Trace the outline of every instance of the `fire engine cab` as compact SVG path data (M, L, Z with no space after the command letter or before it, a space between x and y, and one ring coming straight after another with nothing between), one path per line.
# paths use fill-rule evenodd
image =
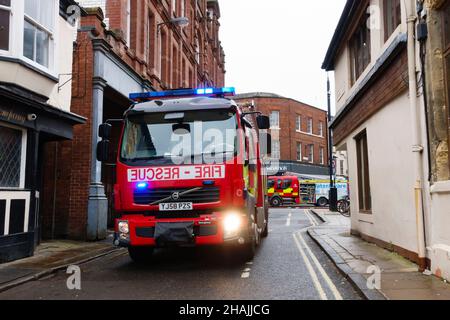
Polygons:
M189 89L131 94L130 99L136 102L124 113L123 125L116 165L116 181L114 191L115 210L120 214L115 224L114 245L127 248L132 259L137 262L147 261L155 248L192 246L231 245L247 259L251 259L260 240L268 235L268 212L267 179L264 171L263 160L270 152L270 135L264 132L271 126L268 118L256 112L244 112L229 96L234 96L235 88L208 88L204 89ZM111 120L99 127L100 142L97 147L97 160L107 162L110 146Z

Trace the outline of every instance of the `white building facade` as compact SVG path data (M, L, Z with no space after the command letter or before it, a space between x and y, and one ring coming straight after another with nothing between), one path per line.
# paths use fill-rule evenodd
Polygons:
M440 277L450 279L450 181L433 181L430 177L428 134L429 127L423 88L424 70L420 60L421 46L417 26L422 19L416 14L423 8L415 6L417 1L383 0L348 1L347 3L324 62L323 68L328 71L335 71L337 115L331 125L337 152L347 153L351 196L352 224L352 233L381 246L396 252L417 263L421 269L429 268ZM424 9L430 4L424 3Z

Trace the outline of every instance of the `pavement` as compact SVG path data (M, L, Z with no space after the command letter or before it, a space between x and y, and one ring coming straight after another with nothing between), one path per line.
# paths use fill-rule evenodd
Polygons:
M35 255L31 257L7 263L0 264L0 292L2 292L31 281L35 281L50 275L58 271L67 269L71 265L79 265L109 254L117 249L112 246L112 240L110 234L106 240L99 242L82 242L62 240L48 241L44 241L36 248Z
M336 266L366 299L373 300L450 300L450 284L430 274L418 272L419 267L415 264L394 253L378 247L350 234L350 219L326 210L315 209L310 210L325 223L308 229L308 233L333 261ZM378 283L376 273L381 272Z

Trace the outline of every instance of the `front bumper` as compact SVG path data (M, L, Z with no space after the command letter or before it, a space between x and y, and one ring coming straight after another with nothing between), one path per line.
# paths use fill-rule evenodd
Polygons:
M132 216L124 217L118 221L128 221L129 227L129 233L127 237L123 237L116 231L114 237L114 245L121 247L153 247L162 248L170 246L189 247L222 245L229 244L233 245L248 239L248 229L244 226L235 236L225 239L224 230L221 221L221 217L214 216L203 217L195 219L156 219L145 217L141 216Z

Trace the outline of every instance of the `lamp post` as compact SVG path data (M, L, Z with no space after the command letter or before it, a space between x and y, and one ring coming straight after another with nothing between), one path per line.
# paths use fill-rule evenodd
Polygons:
M333 148L333 144L332 131L330 125L332 121L331 108L331 89L329 77L327 73L327 92L328 114L328 124L329 122L328 131L328 137L329 159L329 172L330 180L329 203L329 207L331 212L337 212L337 208L338 194L337 189L334 182L334 167Z
M173 18L166 22L164 22L157 24L157 34L159 37L160 29L163 25L167 25L171 24L171 25L183 27L188 26L190 22L188 18L186 17L180 17L176 18Z

